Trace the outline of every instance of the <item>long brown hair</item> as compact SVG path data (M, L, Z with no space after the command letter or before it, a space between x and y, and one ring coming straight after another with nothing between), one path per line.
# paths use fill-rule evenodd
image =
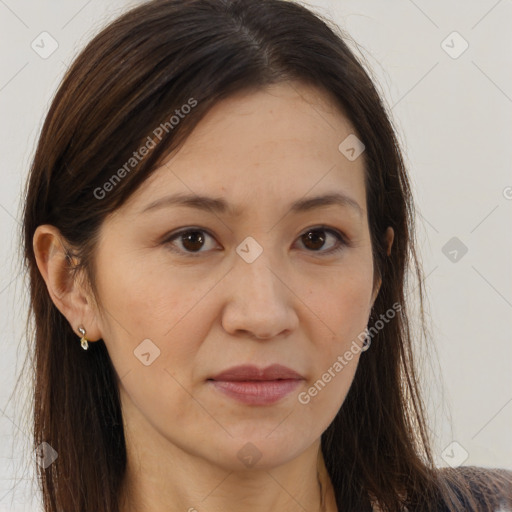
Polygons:
M423 297L421 269L415 251L413 201L407 174L394 130L376 88L364 68L349 49L339 28L302 6L283 0L152 0L129 11L101 31L77 57L63 79L46 117L29 174L23 216L23 246L30 283L30 310L35 326L32 351L34 355L34 448L46 441L59 455L50 466L38 468L46 512L69 511L118 512L119 492L127 464L117 377L103 340L91 345L86 355L66 318L55 307L37 267L32 242L36 227L44 223L56 226L68 243L70 272L83 271L94 291L94 257L98 231L105 217L119 207L149 177L163 157L179 146L211 107L234 92L256 90L275 83L299 81L321 88L349 119L365 146L365 177L370 234L376 275L382 277L382 285L374 306L375 319L399 302L402 310L373 336L371 349L361 358L352 386L338 414L322 436L321 447L340 510L371 511L371 498L385 511L412 510L458 510L472 506L469 495L454 477L441 479L435 470L413 356L408 308L404 290L409 270L417 276L419 297ZM388 225L395 230L395 241L388 257L383 236ZM192 99L195 105L174 124L168 120ZM144 158L125 166L145 142L150 149Z

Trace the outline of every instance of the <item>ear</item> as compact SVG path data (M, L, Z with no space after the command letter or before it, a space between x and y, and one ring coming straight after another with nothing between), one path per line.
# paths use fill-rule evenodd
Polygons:
M391 249L394 239L394 231L392 227L388 227L385 234L386 244L386 250L388 257L391 253ZM382 279L380 277L377 285L374 290L372 297L371 303L371 307L372 307L378 295L382 283Z
M99 322L99 316L92 295L86 291L86 287L80 282L80 272L74 277L71 268L71 261L67 255L65 240L58 229L52 225L45 224L37 227L33 239L33 245L37 266L46 284L50 296L54 304L67 319L76 335L81 337L77 327L82 326L86 329L86 337L88 341L96 341L102 338Z

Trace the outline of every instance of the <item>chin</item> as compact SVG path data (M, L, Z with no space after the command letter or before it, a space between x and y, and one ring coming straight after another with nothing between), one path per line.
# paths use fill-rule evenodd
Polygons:
M229 471L262 470L268 470L285 464L297 457L309 447L311 443L305 443L304 438L281 435L268 436L268 432L256 431L251 434L233 437L225 440L225 446L218 446L214 455L217 464Z

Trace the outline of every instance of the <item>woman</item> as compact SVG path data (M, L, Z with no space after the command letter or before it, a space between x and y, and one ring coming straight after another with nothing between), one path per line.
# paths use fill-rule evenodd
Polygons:
M435 469L413 362L404 281L411 263L421 284L421 272L415 257L413 204L407 176L393 129L372 82L334 27L299 5L279 0L152 0L126 13L96 36L72 64L57 93L44 124L28 181L24 217L24 244L31 285L31 308L35 321L35 444L41 452L40 470L45 511L116 511L205 510L358 511L496 510L511 505L511 471L471 468Z

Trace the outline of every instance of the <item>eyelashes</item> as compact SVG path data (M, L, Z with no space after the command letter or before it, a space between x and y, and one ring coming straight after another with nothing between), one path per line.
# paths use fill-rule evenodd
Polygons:
M306 252L316 256L330 256L340 252L350 245L344 234L336 229L325 226L317 226L305 230L297 239L304 248ZM187 227L171 234L163 240L162 244L175 253L188 257L198 257L208 254L211 250L201 250L205 247L208 247L208 239L215 240L215 238L205 229L198 227ZM329 238L334 239L334 245L323 251L325 245L329 246ZM307 244L312 244L314 248L307 250ZM209 245L215 246L215 243ZM180 244L181 248L176 245Z

